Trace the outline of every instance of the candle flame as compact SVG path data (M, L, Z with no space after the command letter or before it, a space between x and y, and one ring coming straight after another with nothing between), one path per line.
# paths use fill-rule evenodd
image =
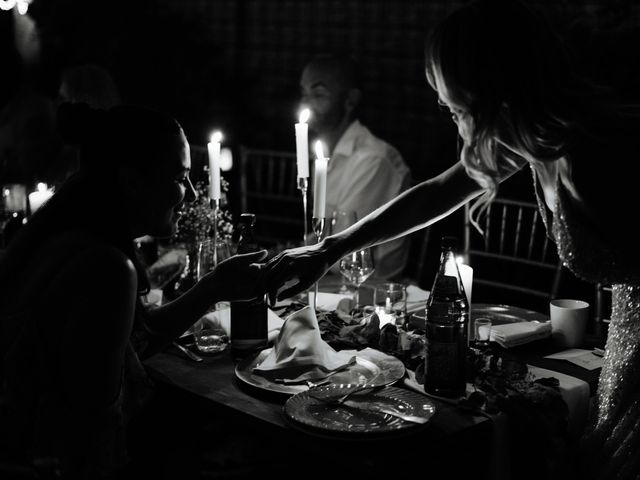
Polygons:
M302 109L299 115L299 123L306 123L310 117L311 112L310 111L308 108Z
M47 190L47 184L45 183L40 183L42 182L38 183L37 184L37 190L41 192L43 192Z
M322 142L319 140L317 140L315 144L315 147L316 157L320 159L325 158L324 155Z
M22 0L20 0L16 2L16 6L18 11L20 15L25 15L27 12L29 8L29 2Z
M220 131L216 131L211 135L210 140L212 143L221 142L223 137L222 133Z

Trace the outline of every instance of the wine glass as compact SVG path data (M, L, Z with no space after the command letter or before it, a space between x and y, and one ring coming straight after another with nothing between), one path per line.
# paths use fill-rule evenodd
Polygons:
M218 302L203 315L193 326L193 334L196 347L200 352L209 353L215 353L225 350L229 343L230 325L230 306L228 302ZM227 242L220 240L216 241L212 239L199 242L198 247L196 270L198 280L214 269L219 263L231 256L230 248Z
M336 234L356 223L357 219L357 215L355 211L351 210L335 210L332 214L330 225L330 235ZM339 293L353 296L355 292L350 292L344 280L343 276L340 288Z
M359 307L359 286L374 272L375 268L373 254L371 248L366 248L351 253L340 260L339 266L341 274L351 283L355 286L354 310Z

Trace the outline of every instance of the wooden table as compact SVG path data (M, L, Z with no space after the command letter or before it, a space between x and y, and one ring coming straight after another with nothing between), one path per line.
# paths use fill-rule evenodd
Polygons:
M435 400L436 412L425 428L412 433L373 439L362 437L358 439L326 438L305 433L291 426L284 417L283 406L289 395L255 388L238 379L235 374L235 366L228 352L206 357L202 363L192 362L172 347L168 351L157 354L146 361L145 365L155 381L193 395L199 407L225 418L226 423L237 426L235 436L240 436L238 455L254 458L257 450L265 465L271 461L275 473L294 472L300 469L323 469L327 475L338 474L371 475L376 478L383 474L406 474L407 465L412 465L412 470L439 471L450 470L455 475L472 475L476 478L488 478L490 448L493 422L487 418L460 412L450 405ZM466 461L461 462L457 455L464 451Z

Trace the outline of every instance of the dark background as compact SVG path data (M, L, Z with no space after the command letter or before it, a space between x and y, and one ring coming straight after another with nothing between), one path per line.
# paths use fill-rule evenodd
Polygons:
M43 88L55 95L58 73L64 66L95 61L111 70L125 101L149 105L170 112L181 122L191 143L204 146L213 128L223 129L226 145L236 152L239 145L293 150L298 97L298 80L303 65L316 52L346 49L359 60L364 86L363 121L373 132L395 145L406 159L416 180L427 178L455 161L456 130L449 117L438 109L435 96L424 76L423 46L429 30L447 14L466 2L438 0L140 0L118 3L81 0L34 0L28 13L36 20L43 44L41 78ZM542 10L567 40L579 70L614 88L625 99L640 101L640 6L634 1L533 0L527 3ZM427 278L432 278L439 235L461 232L461 214L453 214L434 228ZM533 201L530 175L525 171L503 185L503 194ZM230 181L231 210L237 215L234 186L235 170L224 174Z

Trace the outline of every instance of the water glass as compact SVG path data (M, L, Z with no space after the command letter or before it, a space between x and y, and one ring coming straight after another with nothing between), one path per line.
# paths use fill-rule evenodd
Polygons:
M214 269L217 264L231 256L231 251L228 242L221 240L209 239L211 240L205 240L198 243L197 257L196 272L198 281L205 275Z
M200 352L207 353L217 353L225 350L230 342L230 302L217 302L213 310L209 312L199 319L194 326L193 331L195 345Z
M374 294L374 300L375 310L380 320L380 326L389 323L394 324L397 328L406 329L407 317L407 290L405 285L398 283L383 283L375 287Z
M492 323L492 319L483 317L475 319L474 323L473 338L473 344L476 348L483 349L489 346Z
M218 302L202 317L194 324L190 330L194 337L195 345L200 352L207 353L216 353L226 349L230 341L230 307L228 302ZM209 239L198 243L196 270L198 280L214 269L216 265L231 256L231 251L227 242L220 240Z

